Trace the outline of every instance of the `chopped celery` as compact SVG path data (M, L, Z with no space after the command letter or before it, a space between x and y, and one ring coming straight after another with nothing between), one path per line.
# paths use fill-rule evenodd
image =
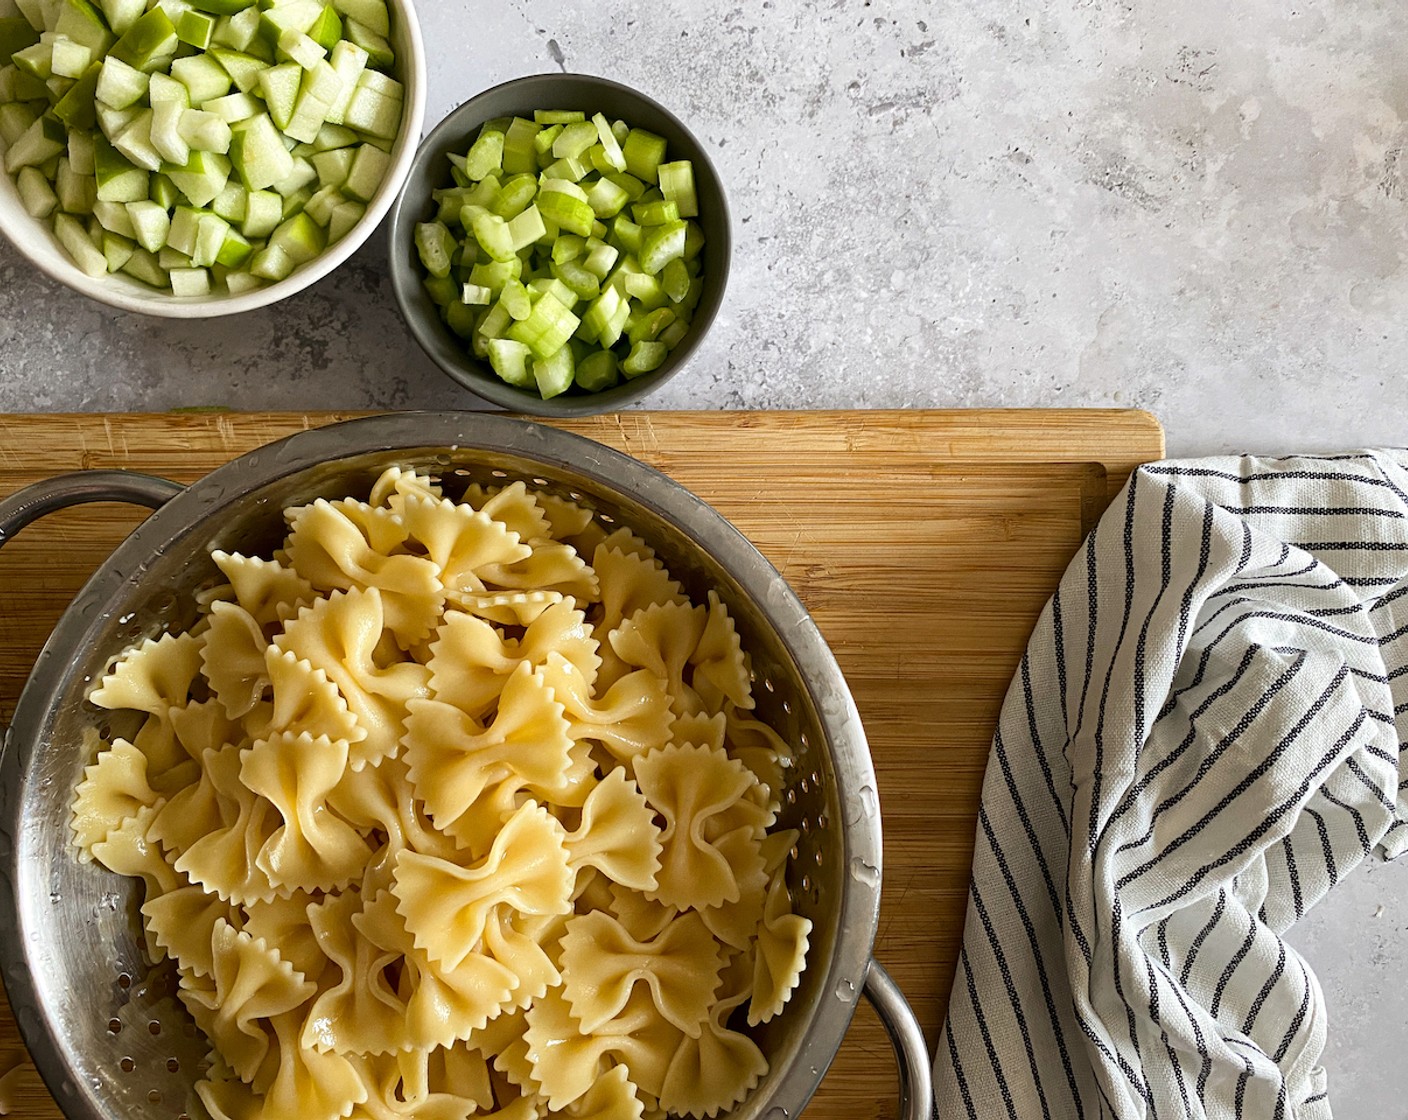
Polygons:
M611 387L619 381L617 356L610 350L595 350L576 365L575 378L576 385L589 392L598 392Z
M535 383L528 365L531 350L525 343L509 338L495 338L490 340L487 347L490 364L496 374L502 379L510 384L525 387Z
M641 341L633 345L628 356L621 364L621 371L629 379L654 371L663 363L668 353L668 348L664 343L655 341Z
M432 192L436 220L416 226L416 246L428 276L423 281L451 331L504 380L546 398L568 391L595 392L659 368L688 331L690 315L702 291L697 260L700 241L693 171L690 161L666 162L666 141L652 133L576 111L540 111L532 116L488 120L466 154L449 153L452 183ZM335 189L348 157L338 153L336 160L314 156L322 190ZM375 76L358 87L374 97L389 97L394 88ZM313 200L308 205L317 218L325 207Z
M454 248L453 239L447 227L439 222L418 223L415 230L415 243L422 264L432 276L443 277L450 275L450 255Z

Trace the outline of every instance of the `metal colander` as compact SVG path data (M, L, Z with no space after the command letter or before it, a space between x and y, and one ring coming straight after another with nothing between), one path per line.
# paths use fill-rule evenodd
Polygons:
M772 1068L732 1117L782 1120L799 1115L834 1057L862 992L874 1002L899 1051L904 1117L928 1117L930 1105L925 1046L916 1020L891 980L871 959L880 899L881 835L874 774L860 720L840 671L812 619L775 569L719 514L664 476L637 461L580 437L506 417L471 413L386 415L304 432L236 459L189 488L139 475L91 471L40 483L0 503L0 546L35 516L84 501L123 500L158 507L94 575L56 625L19 700L0 763L0 965L14 1012L37 1067L69 1120L181 1120L205 1115L192 1089L206 1066L206 1044L176 997L173 967L150 967L141 948L139 884L76 860L68 827L73 790L89 757L85 732L130 733L119 716L92 706L85 698L114 655L139 639L192 624L197 591L224 582L208 557L213 549L269 552L284 536L282 509L321 497L364 496L383 469L394 464L439 476L452 497L472 482L497 486L516 480L590 507L605 526L627 526L650 543L696 601L712 588L724 598L751 658L758 710L796 749L778 825L801 830L789 880L797 911L814 922L807 970L785 1013L754 1033Z

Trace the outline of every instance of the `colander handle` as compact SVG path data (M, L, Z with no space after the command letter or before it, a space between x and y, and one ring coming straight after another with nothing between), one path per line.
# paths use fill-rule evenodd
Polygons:
M181 485L161 478L133 472L92 470L61 475L35 483L0 501L0 549L31 522L50 513L76 505L100 502L124 502L158 509L183 489Z
M872 958L864 986L864 993L879 1017L895 1049L900 1083L900 1117L904 1120L932 1120L934 1107L930 1061L922 1028L900 989L882 966Z

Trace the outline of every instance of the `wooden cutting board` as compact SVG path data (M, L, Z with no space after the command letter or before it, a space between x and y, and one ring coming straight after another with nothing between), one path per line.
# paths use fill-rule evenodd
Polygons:
M951 984L963 923L979 788L1000 703L1038 613L1085 535L1134 466L1163 455L1162 430L1148 413L1088 409L1084 411L910 411L779 413L629 413L561 424L659 467L722 512L777 566L814 615L848 678L867 730L878 776L884 831L884 885L876 955L904 989L934 1046ZM47 476L82 468L127 468L190 482L234 456L297 430L346 418L345 414L0 415L0 496ZM60 613L96 565L143 516L142 510L103 505L59 513L29 528L0 553L0 721L7 719L36 655ZM816 1120L895 1116L896 1084L888 1041L864 1003L807 1116ZM59 1113L32 1072L16 1077L13 1114L35 1120L57 1120ZM0 1000L0 1072L24 1054L8 1011Z

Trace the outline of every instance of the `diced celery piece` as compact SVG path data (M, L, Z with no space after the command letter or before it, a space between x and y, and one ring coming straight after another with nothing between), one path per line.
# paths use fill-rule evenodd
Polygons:
M595 299L600 293L600 279L576 261L566 261L552 265L552 274L569 288L579 298L587 300Z
M500 302L511 318L516 321L526 320L532 311L532 300L526 287L519 280L509 280L503 287L499 297Z
M677 304L683 301L688 292L691 279L682 258L669 261L664 267L660 275L661 285L668 298L673 302Z
M537 358L548 358L571 338L581 320L553 296L545 294L534 303L533 309L528 318L510 326L506 332L508 337L526 344Z
M605 179L624 190L632 203L639 201L644 195L647 188L641 180L632 175L625 173L621 173L604 176Z
M481 309L477 306L455 301L444 307L442 312L447 325L457 336L466 341L470 341L473 337L475 327L481 315Z
M611 125L604 114L598 113L592 119L592 124L596 126L597 139L601 142L602 155L613 171L626 171L626 157L615 134L611 129Z
M382 37L390 34L389 14L385 0L333 0L333 6L347 18L356 20Z
M540 395L544 400L560 395L572 386L575 372L575 363L571 346L565 343L553 354L546 359L533 360L532 367L534 379Z
M150 73L166 66L179 45L175 27L163 9L154 7L134 22L112 47L108 57L115 57L137 69Z
M587 204L598 218L614 218L630 200L626 192L608 179L598 179L587 191Z
M166 243L170 226L170 218L166 210L158 204L149 200L139 200L126 203L126 207L135 238L142 247L152 252L157 252Z
M668 349L663 343L654 341L642 341L633 345L628 356L621 364L621 371L629 380L658 369L668 355Z
M642 308L647 311L652 311L664 305L668 298L656 277L643 273L625 275L623 287L626 295L638 301Z
M551 247L550 258L555 263L578 259L585 251L586 239L573 234L563 234L556 238Z
M626 170L632 175L641 180L652 183L657 181L659 165L664 161L667 146L664 138L642 129L632 128L621 147L626 163Z
M366 209L364 204L350 200L344 200L334 207L329 220L328 231L329 244L336 242L348 233L365 215Z
M107 262L102 252L95 246L83 224L71 214L59 213L54 217L54 232L57 239L77 266L87 275L94 278L101 277L107 274Z
M210 14L189 9L182 12L175 21L176 32L179 40L201 50L208 49L212 41L217 22L216 18Z
M514 251L518 252L532 245L546 234L546 228L541 214L536 206L531 206L507 223L507 231Z
M537 165L541 166L552 162L554 158L551 153L552 146L556 139L561 133L564 126L560 124L542 127L533 138L533 145Z
M561 180L550 180L543 183L537 199L537 207L543 217L560 228L584 237L590 234L595 217L591 207L583 198L578 198L565 191L550 188L558 186L576 186Z
M493 300L493 293L491 289L484 286L464 283L461 290L461 302L467 305L488 306Z
M431 299L437 306L444 307L459 301L460 291L454 280L448 277L440 278L429 276L423 278L422 283Z
M547 179L559 179L577 183L586 177L590 170L580 159L566 157L557 160L550 164L542 172L542 178Z
M394 53L386 38L355 18L349 17L344 20L344 32L346 39L365 51L368 57L367 66L379 69L388 69L394 64Z
M531 351L529 346L517 340L509 338L493 338L488 343L487 350L491 367L498 376L507 383L525 388L533 386L535 382L528 363Z
M213 114L228 124L232 124L251 118L262 110L262 104L257 98L245 93L235 92L223 97L219 97L203 102L201 106L202 111Z
M414 238L418 253L422 264L431 275L440 277L449 276L451 264L451 256L455 249L454 240L448 228L440 222L430 222L416 224Z
M605 243L599 243L594 247L588 246L589 250L583 264L587 271L604 281L619 257L619 251L614 247Z
M537 154L533 146L534 139L541 130L541 126L524 118L516 117L512 121L504 135L502 159L502 168L506 174L531 174L537 171Z
M677 317L675 321L660 335L658 341L666 345L668 349L673 350L688 332L689 324L686 320Z
M232 84L231 76L212 55L200 54L174 60L170 69L170 74L188 89L190 104L197 107L207 101L222 97L230 93Z
M688 262L693 262L702 251L705 241L703 230L696 222L690 220L685 222L686 232L684 259Z
M557 159L580 157L594 144L598 141L597 128L594 123L582 120L567 125L554 141L551 154Z
M501 262L486 262L473 265L469 277L469 282L487 287L494 291L499 291L508 283L519 278L522 273L522 261L516 256L510 260Z
M579 387L590 392L598 392L611 387L619 381L616 355L609 350L595 350L576 364L574 380Z
M480 134L469 149L465 159L464 172L471 181L479 181L492 174L497 175L501 172L504 143L504 134L500 131L485 128Z
M362 202L369 202L380 186L391 161L389 155L368 144L362 144L356 150L350 170L342 188L344 193L350 198Z
M572 310L580 300L579 296L569 287L551 274L528 281L527 286L531 297L536 303L540 296L550 296L568 310Z
M534 114L534 122L542 126L565 125L586 121L585 113L577 111L554 110L537 110Z
M679 222L680 216L676 202L663 200L638 203L632 208L632 215L636 223L643 227L649 227Z
M505 261L516 259L517 251L507 223L496 215L486 212L476 216L472 222L473 235L480 246L494 261Z
M47 113L36 119L33 123L5 152L5 170L11 174L23 167L41 165L66 150L66 133L62 123Z
M37 169L31 166L27 166L20 169L17 180L17 190L25 210L31 217L38 219L47 218L58 204L57 196L49 183Z
M168 275L174 297L201 297L210 295L210 274L206 268L196 267L197 268L172 269Z
M524 174L514 176L502 184L497 197L490 206L493 212L506 219L513 219L526 210L537 194L538 184L536 176Z
M676 313L668 307L661 307L654 310L641 314L633 325L628 328L627 335L633 346L641 342L649 342L657 340L662 332L676 321Z
M670 260L684 257L687 224L683 220L642 229L639 264L646 273L654 275L660 272Z

